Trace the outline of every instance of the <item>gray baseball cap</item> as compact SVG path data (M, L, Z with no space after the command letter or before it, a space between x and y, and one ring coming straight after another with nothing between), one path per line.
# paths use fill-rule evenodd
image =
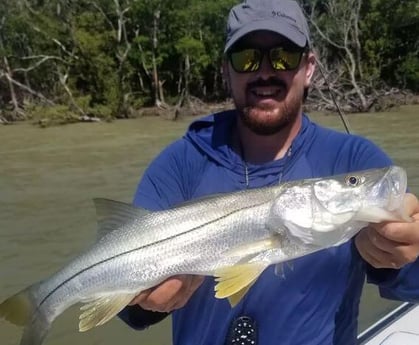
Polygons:
M233 7L230 12L227 23L227 35L225 48L224 52L226 52L241 38L254 31L263 30L271 31L279 34L285 37L300 47L304 47L310 44L309 29L304 15L301 8L297 2L292 0L245 0L244 2Z

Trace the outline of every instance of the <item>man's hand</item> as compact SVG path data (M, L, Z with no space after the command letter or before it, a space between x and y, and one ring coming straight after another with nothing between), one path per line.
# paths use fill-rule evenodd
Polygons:
M355 239L355 244L359 252L363 259L376 268L391 268L398 269L409 263L413 262L419 257L419 205L418 200L413 194L407 193L405 200L405 207L406 213L412 217L413 222L409 223L399 222L385 222L377 224L371 224L357 235Z
M184 306L193 294L203 282L204 278L203 276L188 275L178 275L180 276L175 276L168 279L159 285L142 292L131 301L130 305L138 305L142 308L148 310L160 312L170 312L176 309L178 309Z

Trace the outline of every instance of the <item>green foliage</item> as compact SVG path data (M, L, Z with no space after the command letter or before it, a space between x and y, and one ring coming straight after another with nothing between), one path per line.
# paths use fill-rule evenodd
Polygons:
M69 123L78 122L79 116L72 112L68 106L64 105L58 105L56 106L34 106L30 107L31 117L34 123L38 124L42 127L47 127L56 125L60 125Z
M39 95L64 106L56 111L64 118L69 105L75 102L85 111L110 116L128 117L131 110L156 102L156 90L159 86L168 100L175 102L187 87L189 95L209 100L224 100L221 72L225 34L225 25L229 9L240 0L179 0L175 1L159 0L58 0L42 1L2 0L0 4L0 56L7 57L14 79L27 88L16 87L16 95L21 106L40 101ZM362 63L357 78L375 82L418 91L419 74L419 6L417 0L371 0L363 2L357 24L360 31L361 59ZM306 0L302 2L319 27L333 40L342 41L344 32L341 19L353 15L352 0ZM337 64L343 60L342 48L321 42L320 49L328 65ZM0 108L10 104L11 97L4 74L5 67L0 60ZM315 13L310 13L313 4L317 4ZM322 41L312 29L317 43ZM156 85L155 76L159 79L160 85Z
M405 58L401 65L397 68L395 77L401 85L405 85L415 92L419 92L419 58L417 54L409 53Z
M371 70L390 85L405 88L409 88L415 91L419 91L417 73L418 73L417 62L419 51L419 4L417 0L371 0L363 3L363 17L361 23L361 29L363 33L363 46L367 64Z

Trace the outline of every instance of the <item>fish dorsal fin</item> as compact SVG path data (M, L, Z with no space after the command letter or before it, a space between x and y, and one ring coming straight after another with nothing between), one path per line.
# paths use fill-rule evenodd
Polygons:
M150 213L150 211L140 208L134 207L133 205L117 201L101 198L95 198L94 202L96 209L98 228L97 233L97 237L100 238L112 231L123 226L133 220L141 218Z
M215 295L216 298L224 298L231 297L230 302L237 304L251 286L257 279L267 266L265 263L258 262L256 263L243 264L222 268L215 271L216 281L217 283L215 287L216 294Z
M84 332L94 327L102 325L118 314L136 295L131 293L129 294L109 295L100 297L95 300L83 305L80 309L82 312L79 318L79 331Z

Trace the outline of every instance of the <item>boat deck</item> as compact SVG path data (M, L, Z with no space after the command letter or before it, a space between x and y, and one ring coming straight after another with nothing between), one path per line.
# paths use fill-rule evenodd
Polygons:
M359 345L419 345L419 305L410 303L404 303L374 324L359 335L358 340Z

